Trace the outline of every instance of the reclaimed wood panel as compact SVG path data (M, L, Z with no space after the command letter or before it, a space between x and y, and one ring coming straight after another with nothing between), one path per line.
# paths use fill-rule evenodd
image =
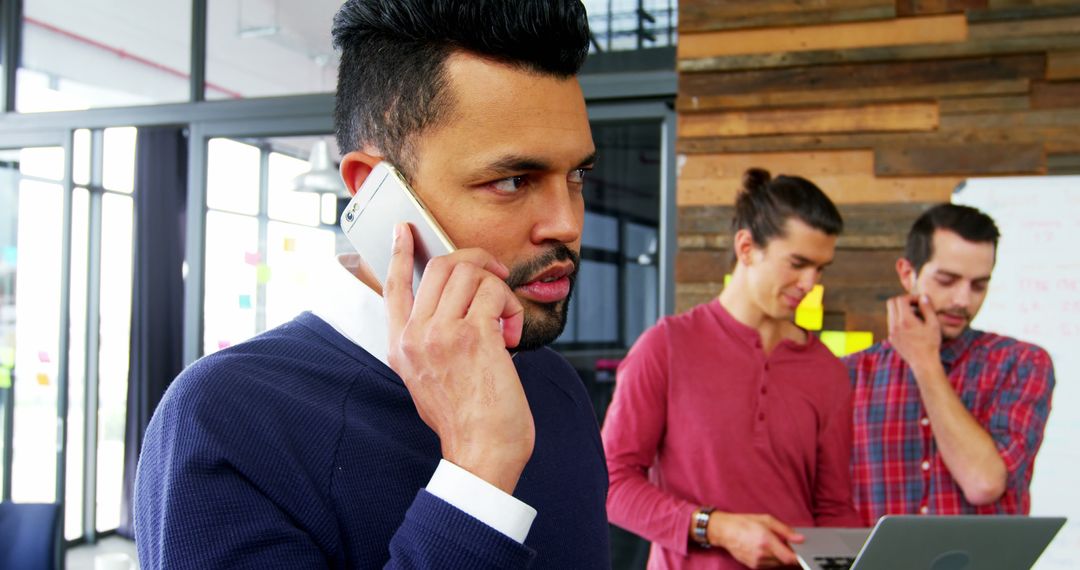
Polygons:
M841 12L888 8L895 10L895 0L681 0L679 4L679 33L692 32L712 29L719 22L748 17L775 18L766 22L771 26L787 26L783 18L805 13Z
M722 283L725 275L731 271L730 259L728 251L702 250L684 250L677 253L675 263L675 280L680 283L707 283L718 282Z
M1046 78L1052 80L1075 79L1080 79L1080 51L1071 51L1067 52L1050 52L1047 57Z
M946 104L958 97L970 100L971 93L978 93L982 98L997 95L1015 95L1027 102L1030 85L1029 79L1010 79L994 81L977 81L908 86L900 85L838 89L822 89L803 91L756 92L737 94L705 95L678 95L675 109L685 113L726 109L738 109L760 107L787 107L832 105L850 103L874 103L938 99L941 112L946 113Z
M887 131L923 131L935 129L939 121L937 104L929 102L877 104L842 108L800 109L786 109L755 111L741 111L688 115L679 118L678 133L680 137L740 136L791 133L876 132Z
M990 0L896 0L896 13L900 16L943 14L961 12L971 9L987 8Z
M1072 175L1080 174L1080 153L1075 154L1056 154L1048 155L1047 160L1047 173L1055 175L1063 175L1067 174Z
M818 9L806 8L798 11L777 13L762 13L750 11L736 11L722 17L709 17L706 11L689 9L682 3L679 8L679 30L680 34L725 30L770 27L785 27L887 19L896 16L896 9L893 0L850 0L846 2L830 2L828 9ZM848 7L835 6L842 3Z
M753 167L764 168L774 175L789 174L810 178L823 175L836 175L848 172L870 174L874 169L874 153L869 150L853 151L798 152L794 153L761 153L694 155L684 155L678 159L678 177L682 180L712 180L724 178L741 179L742 174L748 169Z
M1080 28L1080 16L1075 17L1063 17L1027 20L979 23L971 25L969 31L970 39L974 42L993 40L1025 38L1066 34L1076 34Z
M938 202L948 200L953 190L964 178L954 176L878 177L872 174L844 174L832 176L809 177L818 186L837 204L913 202ZM677 206L724 204L733 204L741 185L741 178L706 180L679 180L677 187Z
M825 306L831 325L873 332L879 341L885 333L884 300L901 292L894 269L911 223L926 208L949 199L954 188L968 176L1056 173L1080 173L1080 0L894 0L893 13L871 21L859 21L888 8L862 0L689 0L681 3L683 42L698 51L680 51L678 62L679 161L677 242L680 252L687 252L680 275L694 282L676 284L677 305L682 309L716 298L729 262L731 205L741 185L741 172L750 165L805 176L820 186L839 206L846 222L834 265L825 272ZM954 41L912 42L914 35L866 36L865 31L943 17L963 18L966 33ZM931 105L936 118L915 130L876 130L876 125L850 117L886 105ZM847 37L815 34L847 29L864 31Z
M1080 108L1080 81L1070 81L1068 82L1037 82L1032 85L1031 98L1031 108L1036 109L1061 109Z
M1042 144L1015 145L991 144L972 144L968 145L936 145L932 146L918 145L877 148L874 157L875 173L879 176L957 175L1041 174L1046 173L1046 154Z
M942 85L967 82L1031 80L1043 79L1046 73L1046 56L1042 54L1013 55L947 59L923 62L881 62L814 66L790 69L763 69L710 73L682 74L679 79L679 94L683 96L713 96L721 94L748 94L800 92L820 89L834 91L851 89Z
M935 204L934 202L894 203L877 204L837 204L845 223L845 228L838 241L838 249L900 249L904 247L906 235L915 219ZM730 205L679 206L677 217L677 232L680 249L712 249L719 250L731 248L730 224L735 209Z
M685 59L766 53L848 49L872 46L893 46L963 42L968 36L968 24L964 15L942 15L878 21L746 30L707 32L681 35L677 47L677 59Z
M959 98L944 98L939 101L940 115L947 115L967 113L979 113L1027 110L1031 108L1031 101L1028 88L1022 95L1002 96L989 96L985 93L980 93L979 96Z
M1080 34L1074 33L1044 36L996 38L933 46L876 47L846 50L824 50L804 52L782 52L723 57L710 57L677 61L678 70L682 72L723 71L809 66L864 62L915 61L998 55L1046 52L1053 49L1068 50L1080 50Z
M991 143L1009 144L1044 143L1049 153L1068 153L1080 146L1080 117L1071 116L1073 110L1058 111L1059 122L1041 121L1037 124L1015 125L1016 119L1006 120L996 119L997 114L989 114L986 126L979 125L979 120L987 116L975 114L942 116L942 124L934 132L882 133L804 134L748 137L708 137L679 139L676 146L677 152L685 154L702 153L730 153L804 151L870 148L881 146L911 144L958 144Z

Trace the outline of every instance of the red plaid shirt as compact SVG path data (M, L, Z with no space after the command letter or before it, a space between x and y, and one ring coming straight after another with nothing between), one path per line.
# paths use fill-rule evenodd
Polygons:
M853 501L867 527L885 514L1027 514L1030 510L1029 488L1035 456L1039 449L1050 408L1055 376L1049 355L1042 348L1006 337L970 329L942 346L941 357L948 377L967 409L994 440L1007 469L1008 477L1005 493L997 502L980 507L968 503L946 467L935 441L913 374L898 352L886 341L845 359L853 384L854 395L852 471Z

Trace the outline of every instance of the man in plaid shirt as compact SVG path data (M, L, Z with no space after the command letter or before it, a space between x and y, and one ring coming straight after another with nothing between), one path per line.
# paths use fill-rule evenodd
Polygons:
M969 326L984 301L994 265L999 231L991 218L974 208L943 203L927 211L916 221L908 235L905 256L897 261L897 271L906 293L887 301L889 339L845 359L853 382L854 398L852 470L853 500L866 526L887 514L1027 514L1030 509L1029 489L1035 456L1039 448L1050 409L1054 375L1050 357L1042 348L1010 338L973 329Z

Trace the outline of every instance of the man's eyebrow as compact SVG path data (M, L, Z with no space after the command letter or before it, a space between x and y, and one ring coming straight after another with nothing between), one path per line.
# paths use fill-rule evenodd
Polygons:
M508 155L499 158L485 167L483 171L498 175L506 173L523 172L537 172L546 171L552 169L552 165L548 162L539 158L520 155ZM593 152L580 162L575 168L580 168L590 166L596 161L596 152Z
M800 264L811 265L819 265L818 263L810 259L798 254L791 254L790 259L795 262ZM823 264L820 264L821 267L827 267L833 263L833 259Z
M578 163L577 168L587 167L591 167L596 161L598 152L594 151L584 159Z

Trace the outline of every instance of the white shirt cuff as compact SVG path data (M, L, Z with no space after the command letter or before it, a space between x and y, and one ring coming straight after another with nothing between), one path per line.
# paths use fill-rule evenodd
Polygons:
M466 470L446 460L441 460L426 488L428 492L519 543L523 543L537 514L535 509Z

